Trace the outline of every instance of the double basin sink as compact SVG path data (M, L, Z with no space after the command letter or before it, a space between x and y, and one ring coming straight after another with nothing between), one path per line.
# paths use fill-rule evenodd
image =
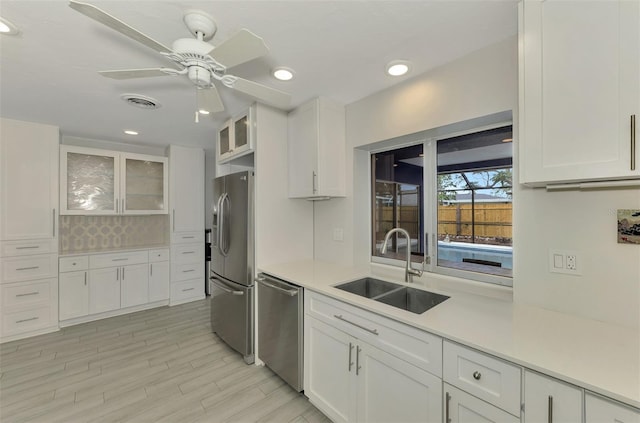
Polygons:
M449 298L448 296L408 287L403 286L369 277L341 284L334 287L342 290L405 310L418 314L421 314Z

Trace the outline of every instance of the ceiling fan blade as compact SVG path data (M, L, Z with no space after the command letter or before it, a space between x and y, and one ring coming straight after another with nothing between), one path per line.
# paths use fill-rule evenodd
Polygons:
M231 88L232 88L249 95L265 103L282 109L286 109L289 107L291 99L290 95L286 93L246 79L235 77L236 79Z
M172 53L171 49L156 41L146 35L131 27L130 26L93 5L74 0L70 0L70 7L79 12L139 42L148 47L160 52Z
M198 111L204 110L210 113L215 113L220 112L225 110L224 106L217 90L213 85L212 87L208 88L197 88L197 101Z
M149 77L166 76L171 75L160 68L147 68L145 69L133 69L119 70L99 71L98 73L103 76L109 78L122 80L123 79L129 79Z
M217 46L208 53L214 59L227 68L230 68L240 64L262 56L267 54L269 50L262 38L254 34L250 31L246 29L241 30Z

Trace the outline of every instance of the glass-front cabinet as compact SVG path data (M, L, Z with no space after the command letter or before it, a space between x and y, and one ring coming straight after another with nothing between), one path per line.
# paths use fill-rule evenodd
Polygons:
M255 103L245 113L228 120L218 132L217 147L217 159L218 163L224 163L253 152L255 139Z
M60 147L61 161L60 171L61 179L61 214L76 215L156 214L168 214L168 189L167 158L64 145Z

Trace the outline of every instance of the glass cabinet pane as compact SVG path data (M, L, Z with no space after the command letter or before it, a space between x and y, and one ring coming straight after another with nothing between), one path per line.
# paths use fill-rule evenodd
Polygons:
M219 155L227 154L230 150L230 128L227 126L222 129L219 133Z
M104 156L67 152L67 210L102 211L115 211L115 158L110 156Z
M248 118L249 117L245 116L234 122L235 138L235 147L236 149L240 147L246 146L248 141Z
M127 158L125 161L125 206L126 210L163 210L164 204L164 164L160 162Z

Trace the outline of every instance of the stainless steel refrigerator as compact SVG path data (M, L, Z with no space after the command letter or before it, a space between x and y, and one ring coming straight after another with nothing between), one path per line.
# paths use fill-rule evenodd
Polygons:
M254 174L251 170L216 178L214 182L214 197L215 204L213 216L210 278L212 285L211 323L213 331L231 347L241 353L248 364L254 363L254 318L253 314L254 304L254 251L253 200Z

